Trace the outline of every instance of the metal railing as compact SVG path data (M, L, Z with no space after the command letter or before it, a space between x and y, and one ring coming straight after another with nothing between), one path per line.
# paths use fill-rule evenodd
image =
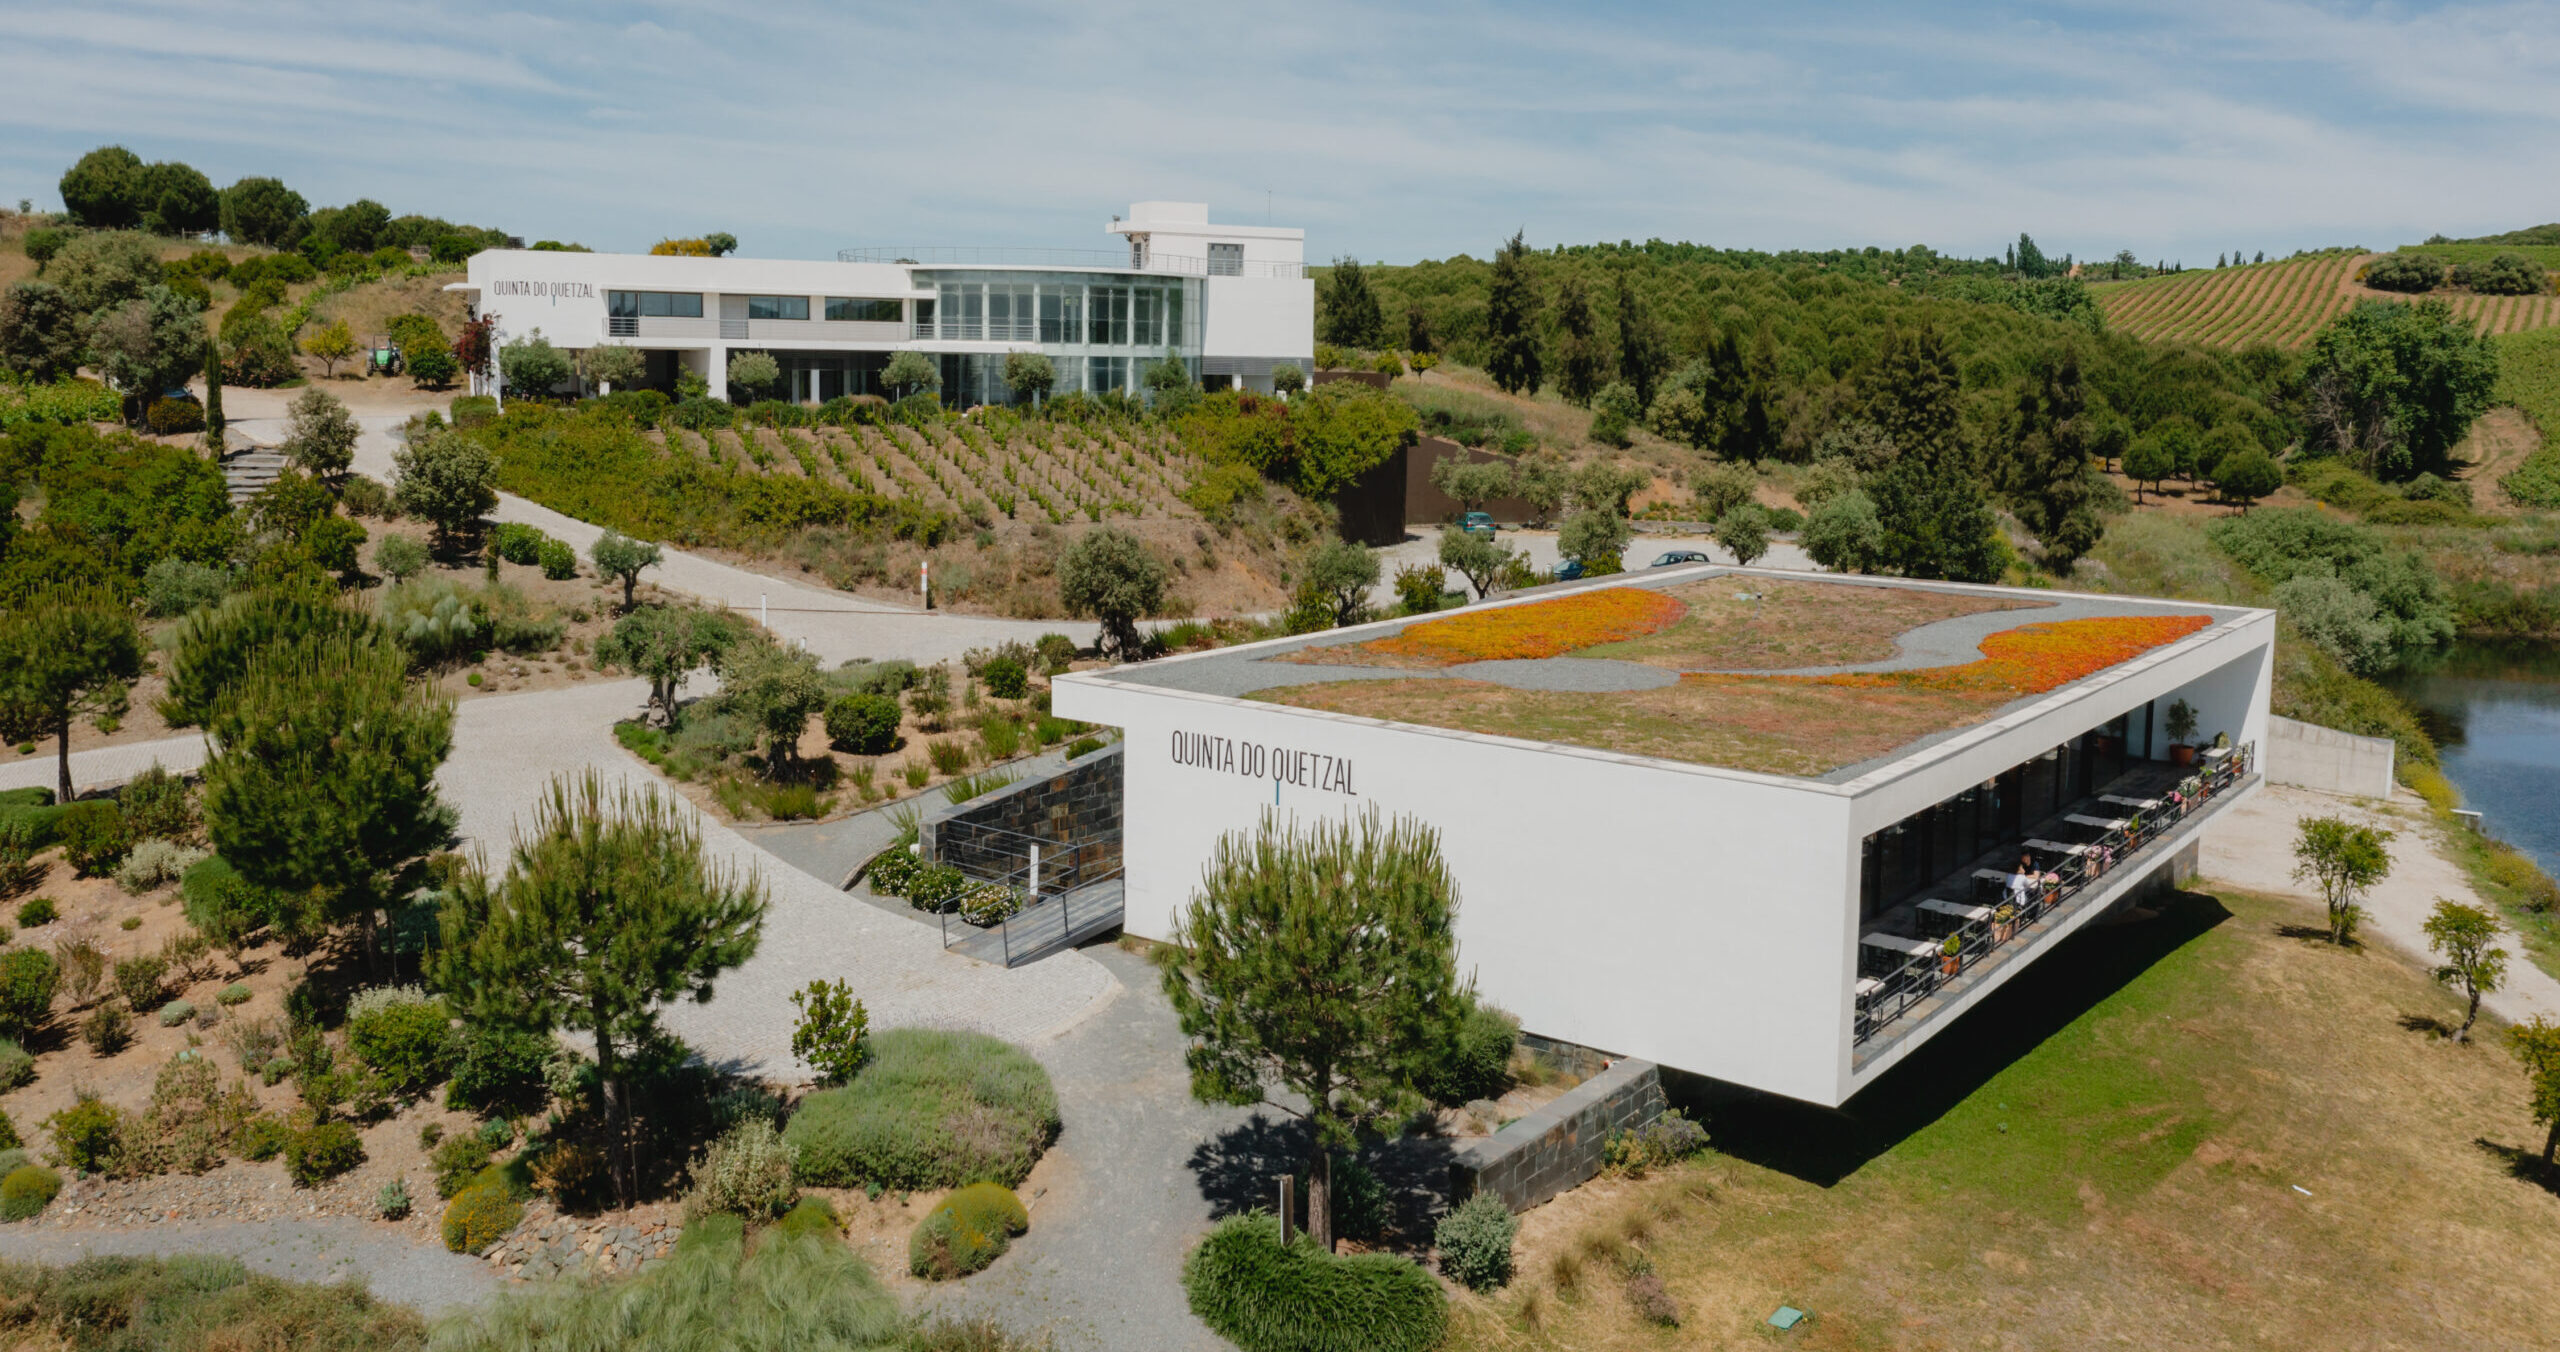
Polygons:
M935 841L935 858L960 870L978 886L1004 889L1016 903L989 923L969 919L957 903L938 908L944 947L992 947L1007 967L1041 956L1119 923L1123 908L1119 890L1101 887L1123 876L1120 832L1112 830L1069 845L983 824L953 821L940 824ZM964 921L956 937L950 922L957 915Z
M1218 260L1214 270L1208 257L1161 253L1150 249L1141 254L1125 250L988 246L873 246L841 249L837 255L840 262L900 264L922 266L982 266L1067 267L1197 276L1242 276L1284 278L1304 278L1305 263L1262 260Z
M1973 873L1969 894L1961 901L1931 896L1914 908L1920 935L1909 937L1926 947L1897 958L1870 958L1862 937L1859 988L1854 1000L1853 1046L1864 1043L2008 945L2024 937L2036 925L2245 777L2254 758L2254 742L2206 753L2194 772L2146 806L2135 799L2111 804L2104 796L2091 800L2116 816L2078 830L2090 839L2069 842L2029 839L2014 848L2035 857L2043 875L2022 894L2010 884L2011 874L1984 868Z

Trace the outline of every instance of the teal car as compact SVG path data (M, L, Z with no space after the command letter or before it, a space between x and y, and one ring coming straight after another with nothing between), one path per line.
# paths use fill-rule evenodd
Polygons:
M1480 536L1489 540L1496 536L1497 528L1490 514L1482 511L1466 512L1460 522L1461 530L1467 534Z

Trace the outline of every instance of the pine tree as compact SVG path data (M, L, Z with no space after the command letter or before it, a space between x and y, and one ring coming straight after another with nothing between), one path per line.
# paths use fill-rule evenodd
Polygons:
M1336 260L1329 276L1321 336L1326 342L1354 348L1376 347L1383 339L1384 323L1378 301L1357 258L1345 256Z
M1537 335L1539 311L1543 306L1530 273L1529 253L1524 242L1525 232L1518 232L1496 253L1492 271L1486 316L1491 349L1486 368L1499 388L1511 394L1534 394L1544 379Z
M1649 409L1671 362L1668 341L1660 321L1633 290L1627 272L1620 271L1616 280L1616 304L1619 334L1619 378L1636 391L1640 410Z
M68 803L74 791L69 762L71 730L76 720L122 716L127 707L131 683L142 675L145 648L130 607L102 587L68 586L19 597L0 621L0 717L19 735L51 734L57 742L58 800Z
M1597 332L1596 321L1585 286L1578 277L1568 277L1559 285L1556 310L1557 339L1556 344L1557 389L1567 403L1586 408L1606 379L1608 368L1605 350Z
M1331 1247L1331 1156L1353 1145L1360 1128L1409 1116L1423 1100L1415 1085L1428 1060L1445 1050L1459 1014L1454 928L1458 891L1430 827L1402 817L1389 826L1374 810L1356 822L1321 820L1300 832L1267 812L1255 833L1223 836L1177 928L1163 985L1192 1044L1186 1053L1195 1098L1210 1103L1271 1106L1308 1120L1308 1231L1317 1243Z
M494 882L473 870L447 892L440 919L443 944L433 961L432 980L467 1021L546 1036L565 1027L591 1037L607 1121L608 1170L625 1205L636 1198L639 1172L631 1125L634 1108L626 1081L630 1056L658 1035L658 1010L679 999L708 1002L717 976L754 956L769 903L760 879L716 868L707 861L691 810L647 788L605 790L592 770L574 782L555 778L529 829L518 834L504 876Z
M2075 561L2095 545L2104 528L2097 507L2100 491L2090 444L2094 422L2076 348L2066 347L2045 360L2033 381L2020 393L2011 424L2012 453L2003 460L2010 478L2006 488L2020 518L2042 543L2045 564L2055 572L2067 575Z
M2000 561L1995 522L1959 439L1960 382L1945 340L1931 327L1923 326L1915 335L1891 334L1866 404L1867 419L1884 430L1897 449L1896 458L1869 485L1883 535L1880 562L1910 577L1985 582L1998 578Z

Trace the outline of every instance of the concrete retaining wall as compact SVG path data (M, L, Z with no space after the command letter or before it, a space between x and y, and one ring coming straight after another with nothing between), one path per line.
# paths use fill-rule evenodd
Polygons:
M2390 798L2394 785L2395 745L2390 739L2355 735L2270 714L2264 771L2269 781L2337 794L2382 799Z
M1665 1111L1666 1101L1658 1069L1651 1061L1621 1060L1555 1100L1488 1137L1466 1141L1458 1147L1450 1165L1452 1203L1484 1190L1496 1193L1515 1213L1530 1208L1597 1175L1604 1166L1606 1141L1614 1131L1632 1129L1657 1118Z
M1088 876L1119 866L1125 743L1117 743L1072 761L1052 776L1023 780L986 795L943 808L921 824L921 857L934 862L952 864L976 876L998 877L1024 866L1024 836L1073 848L1074 853L1044 851L1044 879L1072 865Z

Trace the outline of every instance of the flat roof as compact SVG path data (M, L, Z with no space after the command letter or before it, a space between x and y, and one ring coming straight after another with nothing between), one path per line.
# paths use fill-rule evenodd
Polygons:
M1698 565L1562 584L1438 613L1090 672L1087 679L1283 705L1424 728L1440 728L1840 784L2033 703L2089 695L2161 655L2207 641L2260 611L2158 599Z

